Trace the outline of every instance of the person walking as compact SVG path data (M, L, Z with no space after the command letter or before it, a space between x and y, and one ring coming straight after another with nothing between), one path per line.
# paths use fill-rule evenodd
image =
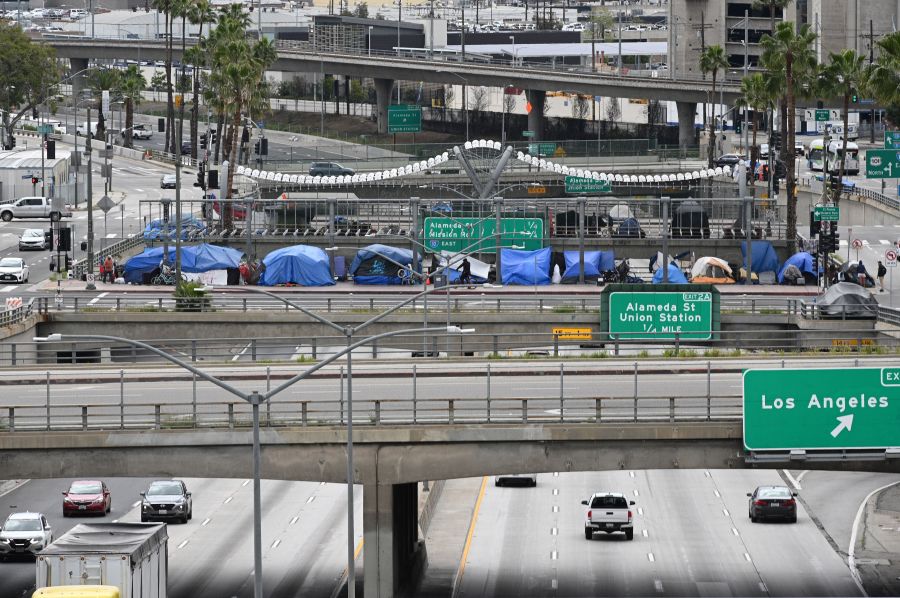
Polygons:
M106 277L105 282L113 283L115 279L114 276L114 263L112 257L108 255L104 262L104 270Z
M863 262L859 260L857 267L857 280L858 284L864 288L866 288L867 276L867 272Z
M98 271L101 283L105 283L106 279L105 260L101 260L98 266Z
M471 265L466 256L461 263L461 270L460 281L462 284L471 285Z
M879 259L878 263L877 274L878 283L879 281L880 291L878 292L885 292L884 283L884 278L887 273L887 270L884 264Z

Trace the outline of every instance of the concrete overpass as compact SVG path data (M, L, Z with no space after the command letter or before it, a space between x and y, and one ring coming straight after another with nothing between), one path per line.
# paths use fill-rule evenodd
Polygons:
M681 145L690 145L694 137L696 104L709 101L713 90L711 80L695 79L676 80L596 74L588 70L526 65L517 66L464 62L321 52L296 43L282 42L278 44L278 59L271 69L289 72L327 73L374 79L377 98L377 116L380 132L387 132L387 108L391 101L391 91L395 81L401 80L460 85L496 87L512 86L525 90L533 108L529 115L529 130L535 131L535 140L540 140L543 127L543 105L547 91L567 91L599 96L676 101L678 110ZM147 40L97 40L62 36L45 38L45 42L55 48L59 57L70 59L73 73L87 68L90 60L165 60L165 43ZM740 86L733 83L719 83L716 88L725 104L732 104L740 95ZM173 60L181 60L180 42L173 50Z
M790 456L785 453L773 460L757 464L743 449L741 421L732 419L728 421L674 421L652 422L425 425L363 426L355 432L355 482L363 485L365 550L364 563L366 597L387 597L400 593L425 551L417 533L416 482L437 478L446 479L514 472L589 471L618 469L783 467ZM0 470L6 478L102 477L106 476L251 477L251 431L227 428L196 430L165 429L9 432L0 433ZM265 479L306 480L340 483L346 481L345 431L341 426L270 428L262 430L262 474ZM874 455L851 455L836 453L803 463L804 468L900 471L900 460L885 460Z

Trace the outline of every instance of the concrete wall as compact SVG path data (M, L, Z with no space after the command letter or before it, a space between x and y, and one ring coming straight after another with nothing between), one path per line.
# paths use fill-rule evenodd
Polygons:
M830 53L849 48L868 56L869 44L870 20L876 41L882 36L894 31L896 26L900 26L900 0L810 0L808 20L811 27L819 33L820 39L818 45L820 61L827 62L827 58Z

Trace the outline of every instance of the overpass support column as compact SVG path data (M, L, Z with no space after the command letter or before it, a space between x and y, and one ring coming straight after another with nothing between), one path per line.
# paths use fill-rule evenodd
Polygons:
M534 132L533 140L537 141L543 139L544 111L546 92L542 90L526 90L526 98L531 106L531 110L528 114L528 129Z
M366 598L392 598L421 570L419 559L424 557L424 546L418 542L418 483L406 483L394 485L369 484L364 486L363 495L364 559L364 594Z
M85 88L85 80L87 73L81 72L86 70L89 66L89 60L86 58L70 58L70 67L72 73L81 73L76 75L72 81L72 95L76 102L80 91Z
M676 102L679 126L679 146L683 149L693 145L695 137L695 118L697 106L697 102Z
M388 107L391 101L391 92L395 81L391 79L379 79L374 79L376 94L377 120L378 128L378 133L388 133Z

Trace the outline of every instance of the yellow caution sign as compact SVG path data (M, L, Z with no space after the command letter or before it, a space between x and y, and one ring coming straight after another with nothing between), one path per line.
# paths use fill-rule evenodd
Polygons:
M559 340L592 340L592 328L553 328L553 333Z
M546 193L546 187L540 186L527 187L528 194L533 195L542 195Z

